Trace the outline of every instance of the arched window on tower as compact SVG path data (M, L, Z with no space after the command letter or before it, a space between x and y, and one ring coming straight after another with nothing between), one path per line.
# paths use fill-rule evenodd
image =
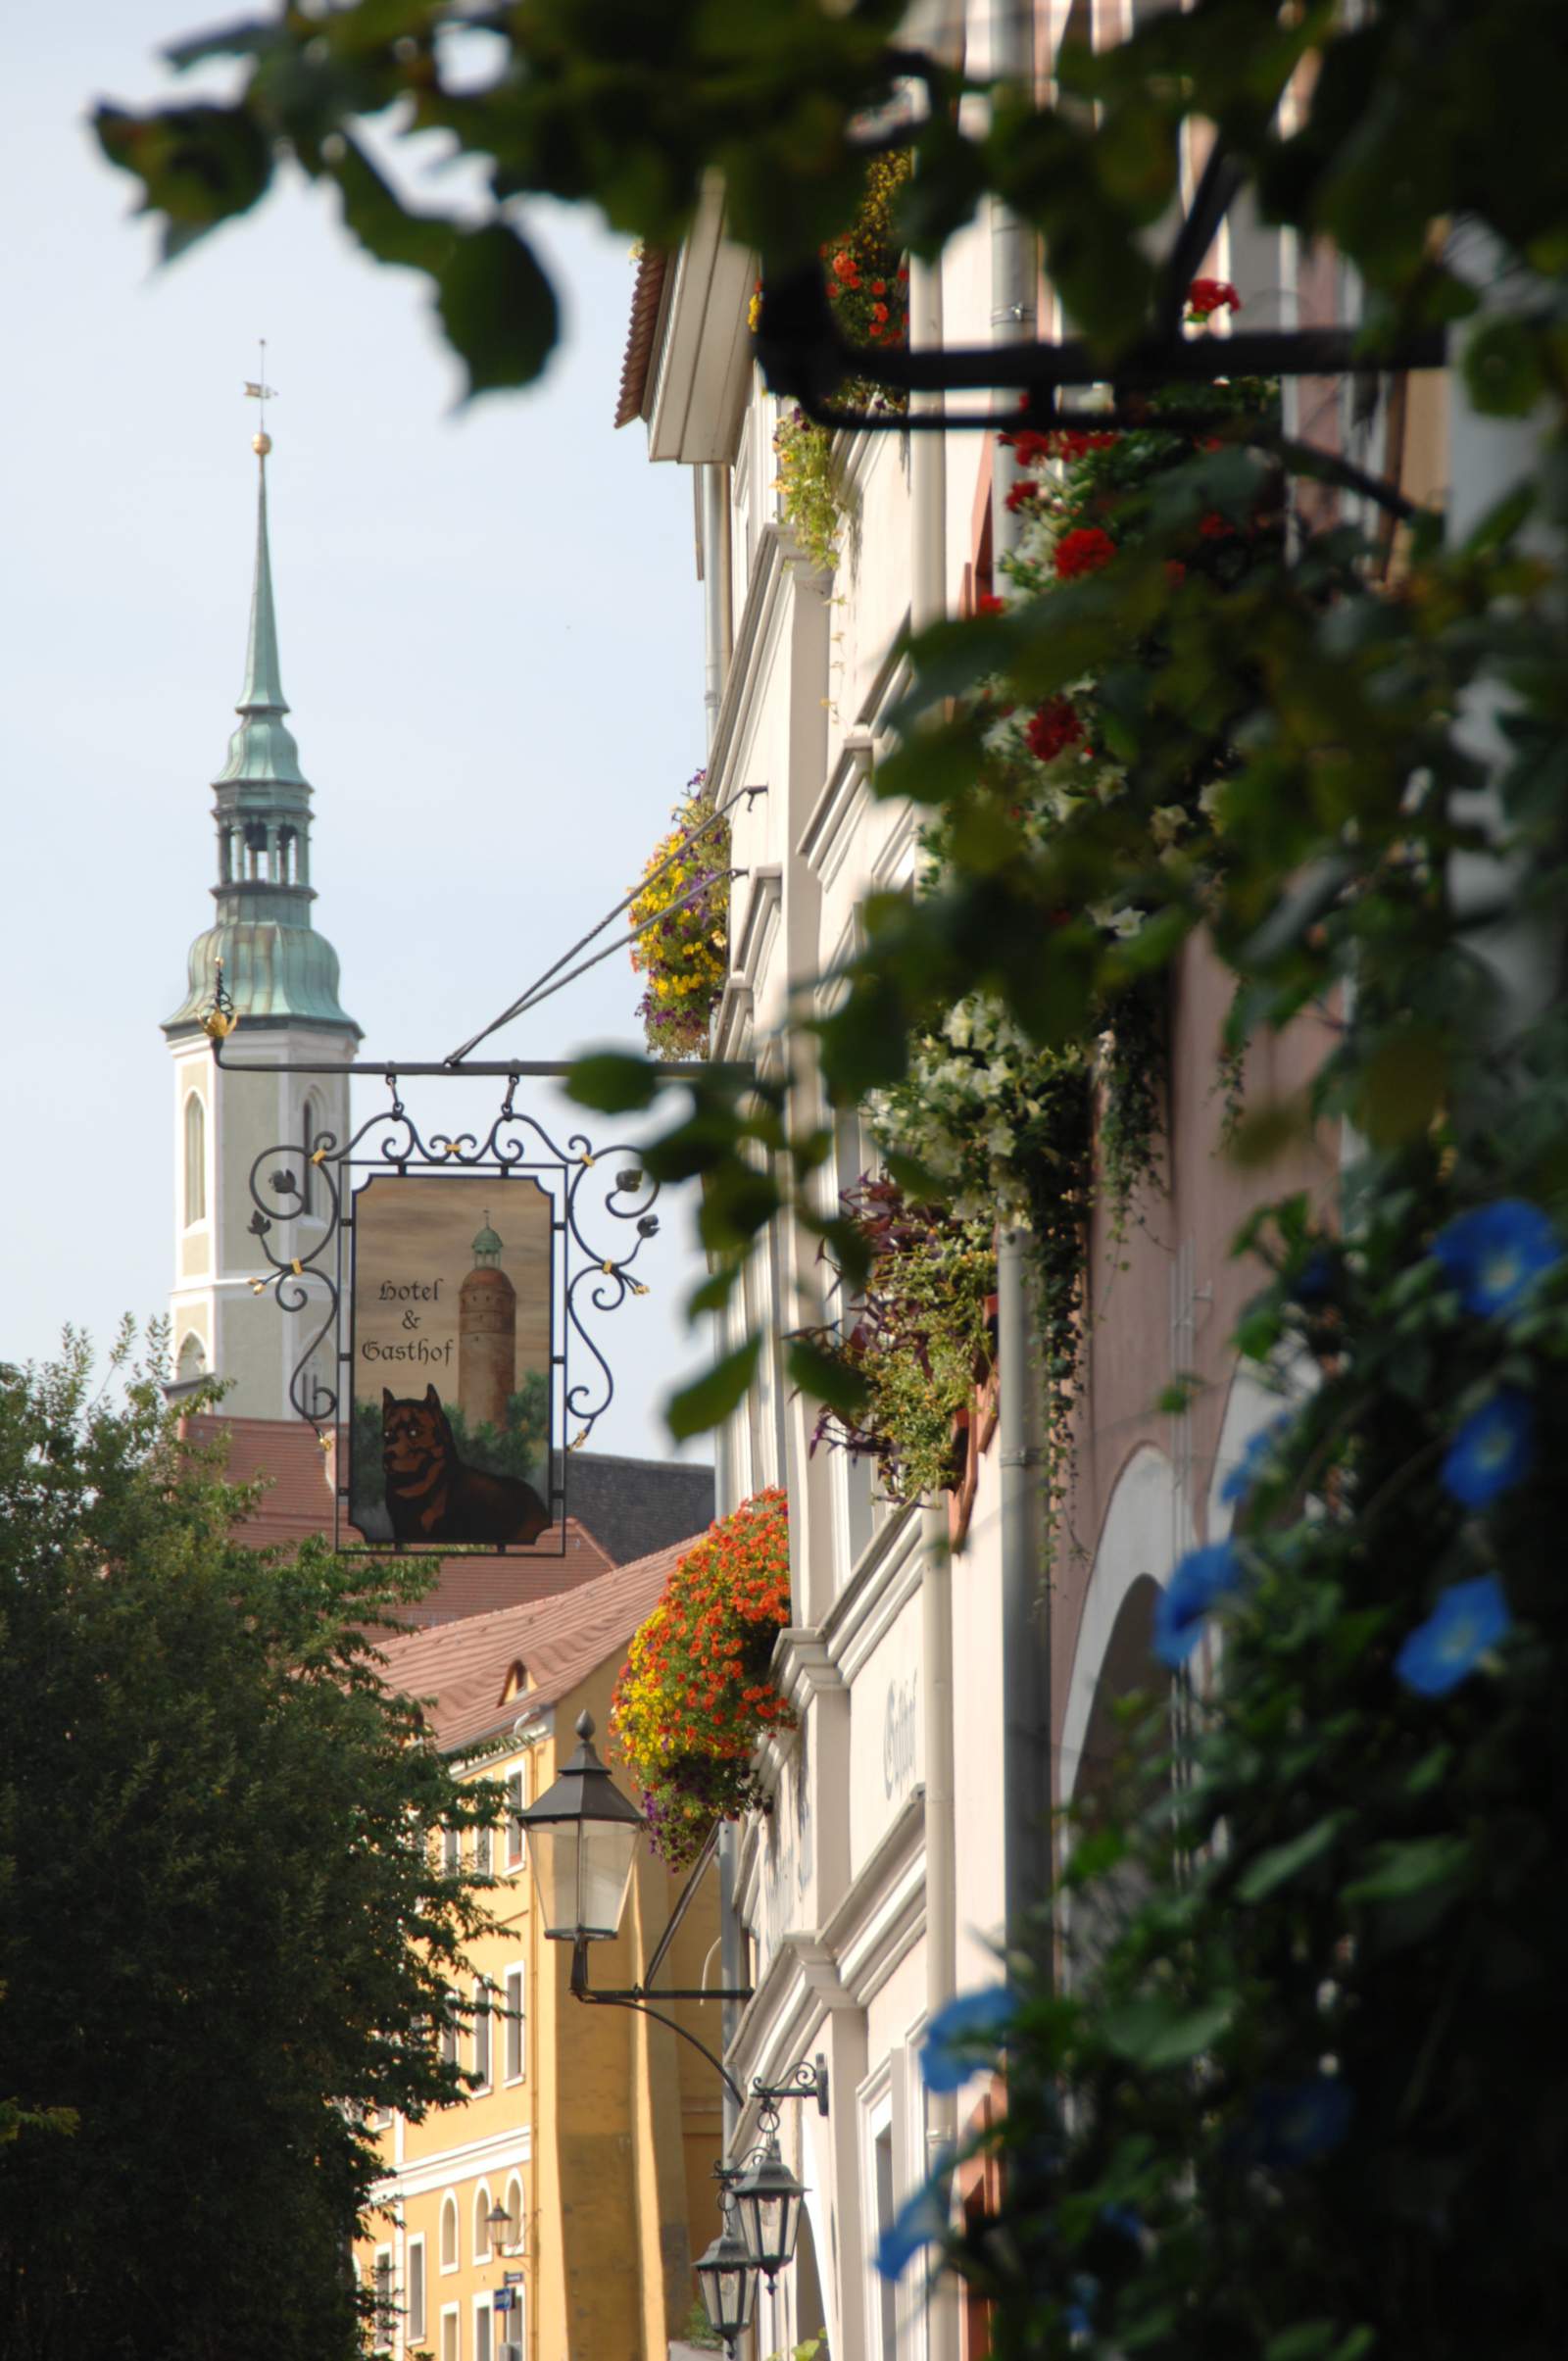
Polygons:
M183 1202L185 1226L192 1226L206 1217L206 1189L205 1109L199 1093L191 1091L185 1100L183 1125L184 1170Z
M301 1210L306 1215L314 1215L317 1209L317 1168L310 1159L321 1127L320 1106L313 1093L305 1097L302 1113L302 1133L305 1154L304 1168L301 1181Z
M187 1333L180 1347L176 1363L176 1382L182 1385L192 1383L206 1373L206 1353L201 1338L193 1331Z

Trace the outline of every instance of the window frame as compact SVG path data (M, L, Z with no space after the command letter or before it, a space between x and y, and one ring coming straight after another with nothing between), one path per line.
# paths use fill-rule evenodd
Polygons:
M527 2029L527 1965L524 1961L515 1963L505 1970L503 1982L503 2022L505 2029L503 2055L503 2083L505 2087L516 2087L527 2080L526 2033ZM512 2062L514 2051L517 2062L514 2070Z
M456 2191L449 2189L443 2194L438 2216L438 2272L443 2275L455 2273L461 2268L461 2218ZM451 2241L452 2259L447 2260L448 2244L446 2230L449 2214L453 2227L453 2234Z
M494 2086L494 2022L493 1988L488 1978L480 1976L473 1986L471 2029L472 2066L477 2091L489 2091Z
M425 2341L428 2305L428 2284L426 2238L423 2232L407 2238L405 2249L406 2302L405 2325L405 2343L422 2347Z
M182 1110L182 1161L183 1167L182 1227L187 1230L203 1225L208 1219L207 1154L207 1107L202 1093L193 1085L186 1090Z

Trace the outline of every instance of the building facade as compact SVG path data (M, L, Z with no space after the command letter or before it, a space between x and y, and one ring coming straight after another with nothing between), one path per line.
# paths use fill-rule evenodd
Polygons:
M830 2063L831 2113L790 2109L784 2152L808 2189L799 2266L761 2293L750 2350L772 2355L824 2333L835 2361L953 2361L984 2350L984 2313L874 2272L876 2242L941 2151L996 2100L978 2082L954 2097L924 2088L916 2059L925 2024L954 1993L1001 1978L1003 1952L1051 1879L1053 1813L1090 1798L1120 1751L1117 1699L1165 1684L1150 1650L1154 1601L1183 1551L1228 1531L1225 1479L1277 1402L1240 1363L1231 1337L1256 1278L1231 1245L1251 1207L1294 1189L1332 1206L1343 1142L1325 1129L1258 1171L1227 1159L1217 1068L1229 988L1216 959L1193 938L1170 986L1161 1168L1123 1231L1102 1207L1093 1217L1067 1507L1049 1533L1020 1256L1003 1246L1000 1364L978 1393L952 1489L926 1506L890 1506L864 1461L813 1447L815 1409L785 1383L783 1335L836 1316L811 1238L779 1233L755 1254L719 1346L762 1326L759 1374L719 1442L718 1511L774 1483L789 1494L794 1612L772 1667L798 1720L760 1758L770 1802L732 1835L733 1957L755 1995L729 2026L731 2071L775 2082L819 2050ZM811 1052L791 1011L859 943L866 897L913 885L920 815L872 787L909 673L900 646L909 626L971 612L996 583L1012 529L1010 455L989 434L840 431L832 455L844 523L833 570L815 566L787 521L777 476L781 406L754 365L748 321L756 261L726 239L721 195L711 192L679 252L640 262L616 425L643 424L651 460L692 469L706 610L707 796L732 808L730 975L713 1024L711 1054L809 1075ZM1051 286L1030 275L1018 301L1006 221L982 217L910 279L910 341L928 347L1064 330ZM1353 413L1341 381L1301 379L1286 387L1287 427L1428 494L1444 467L1441 381L1412 379ZM1330 256L1306 257L1239 203L1198 268L1235 284L1250 327L1344 321L1356 301ZM979 76L1001 63L994 42L1023 33L1042 87L1063 40L1112 44L1131 28L1131 0L942 12L946 37ZM1331 1010L1251 1053L1246 1087L1262 1103L1298 1093L1323 1056ZM828 1200L876 1160L859 1114L837 1109ZM756 2136L751 2110L733 2131L737 2152ZM1155 1407L1178 1380L1185 1408Z
M549 1787L575 1746L580 1714L607 1729L612 1692L632 1634L654 1607L684 1542L617 1569L558 1599L466 1619L386 1644L387 1682L427 1702L428 1727L462 1778L500 1783L508 1809L498 1829L446 1835L446 1859L492 1881L486 1896L494 1927L471 1944L466 1988L454 1993L447 2055L473 2079L466 2101L415 2124L396 2117L380 2127L387 2169L355 2269L381 2301L375 2344L397 2361L424 2352L444 2361L563 2361L567 2354L660 2361L685 2329L694 2299L691 2261L708 2239L712 2169L722 2150L719 2080L684 2039L640 2011L580 2003L569 1994L570 1945L544 1939L516 1814ZM594 1947L594 1983L610 1990L638 1984L682 1885L642 1847L620 1938ZM706 1877L685 1912L658 1980L661 1988L717 1986L717 1881ZM667 2013L710 2047L722 2040L718 2003L679 2001Z

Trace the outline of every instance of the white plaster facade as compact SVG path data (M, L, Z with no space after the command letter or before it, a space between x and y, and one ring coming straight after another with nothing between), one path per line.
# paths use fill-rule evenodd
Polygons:
M824 2324L837 2361L956 2361L963 2340L955 2308L923 2304L918 2271L889 2291L870 2268L879 2223L925 2180L937 2125L916 2065L922 2025L944 1994L997 1979L1004 1914L1003 1486L997 1447L984 1452L961 1543L946 1567L946 1515L877 1504L867 1470L809 1444L814 1415L784 1384L781 1333L831 1317L812 1240L783 1235L760 1250L717 1342L730 1345L760 1320L766 1334L758 1382L719 1439L719 1511L770 1483L788 1490L795 1615L774 1666L800 1721L764 1750L772 1811L746 1824L733 1850L740 1972L757 1990L731 2031L731 2071L775 2082L820 2051L830 2068L831 2113L785 2109L784 2152L808 2185L813 2286L799 2269L760 2297L755 2352L776 2353ZM694 468L708 607L709 793L734 805L730 979L714 1023L713 1052L808 1076L808 1047L789 1020L856 942L865 896L911 882L918 815L873 791L905 673L899 643L912 615L965 613L990 570L993 440L984 434L847 434L837 448L851 516L834 575L814 573L782 521L771 453L780 406L751 366L744 320L756 265L724 242L716 193L666 274L641 400L651 458ZM1071 1514L1040 1620L1052 1804L1069 1802L1093 1779L1111 1697L1164 1678L1148 1653L1152 1602L1183 1550L1229 1530L1223 1480L1278 1401L1238 1366L1228 1339L1252 1281L1233 1265L1229 1245L1251 1203L1296 1185L1331 1202L1339 1143L1315 1143L1289 1171L1240 1177L1221 1158L1214 1074L1224 979L1197 947L1173 975L1166 1185L1127 1242L1094 1231ZM1341 317L1348 295L1331 262L1301 259L1242 201L1200 268L1237 282L1249 326L1281 327ZM922 303L948 343L981 344L995 333L990 223L985 216L954 239ZM1130 30L1136 0L1040 0L1033 17L1042 79L1063 35L1109 45ZM1350 426L1342 387L1309 380L1285 392L1292 428L1375 458L1368 425ZM940 12L915 10L915 33L941 28L985 72L995 13L965 0ZM1311 1070L1322 1045L1300 1029L1268 1049L1264 1092L1291 1087ZM852 1184L870 1157L858 1114L839 1110L825 1193ZM1159 1390L1196 1375L1196 1406L1162 1415ZM1040 284L1039 333L1061 330L1059 306ZM959 2094L959 2126L981 2090ZM1186 157L1187 195L1202 157Z

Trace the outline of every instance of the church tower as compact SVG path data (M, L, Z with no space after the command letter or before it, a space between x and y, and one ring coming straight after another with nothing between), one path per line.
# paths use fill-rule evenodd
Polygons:
M220 972L239 1020L223 1049L236 1066L347 1065L362 1034L340 1004L338 957L312 923L311 794L285 717L270 560L266 468L271 439L263 429L253 440L260 467L256 558L239 722L215 784L217 872L214 921L189 948L187 995L162 1026L173 1058L175 1196L172 1347L176 1383L213 1373L232 1386L221 1406L226 1417L293 1418L288 1380L321 1316L284 1314L271 1294L255 1294L251 1281L269 1273L251 1227L250 1174L256 1158L282 1142L296 1148L328 1132L340 1146L349 1136L349 1076L219 1071L204 1027ZM304 1209L275 1223L268 1244L280 1256L302 1255L321 1235L328 1205L320 1172L299 1157L281 1157L307 1191Z

